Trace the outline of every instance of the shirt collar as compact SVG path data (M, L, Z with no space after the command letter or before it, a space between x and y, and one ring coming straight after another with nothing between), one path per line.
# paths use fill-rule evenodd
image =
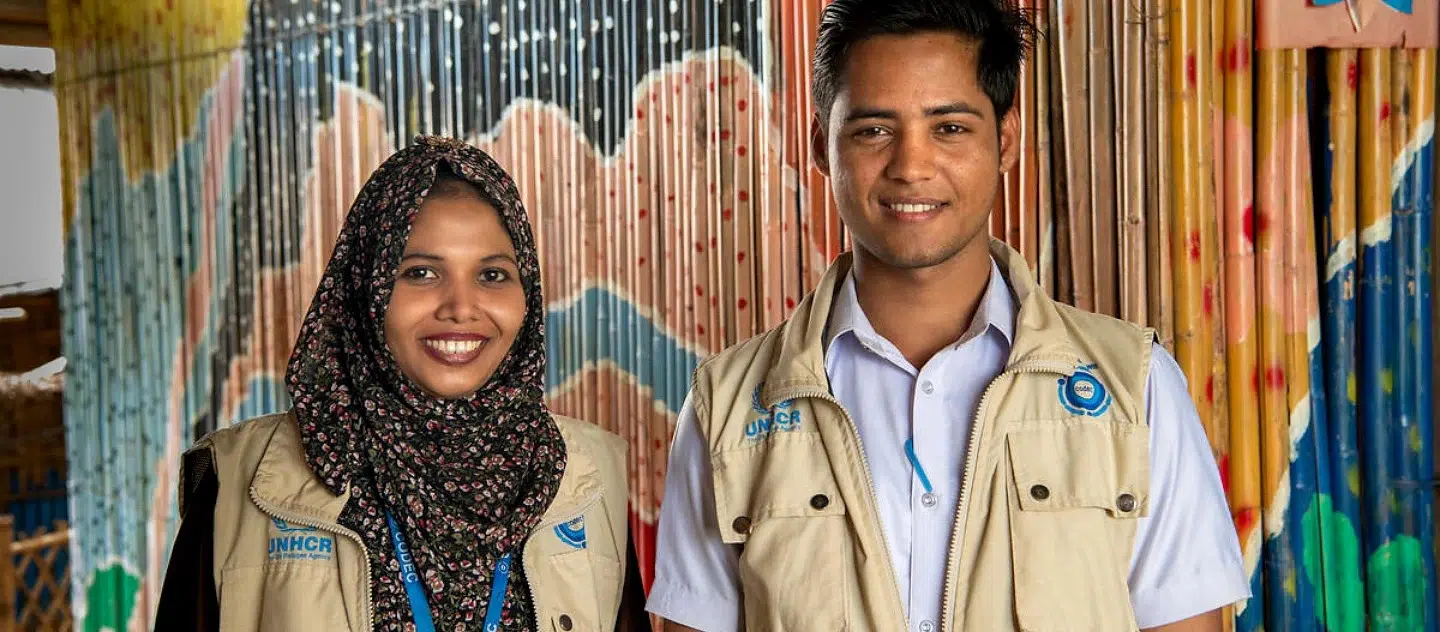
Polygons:
M990 274L985 292L968 329L950 348L955 348L982 334L992 327L1002 334L1007 345L1013 343L1013 337L1017 308L1009 285L995 261L991 258ZM824 348L827 354L835 341L844 334L851 333L862 341L882 339L865 314L859 303L852 269L846 276L832 306L824 339Z

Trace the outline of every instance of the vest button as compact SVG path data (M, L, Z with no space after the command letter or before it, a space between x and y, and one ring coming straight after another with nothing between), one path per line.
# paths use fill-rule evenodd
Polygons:
M816 510L823 510L828 506L830 501L826 495L822 494L815 494L810 500L810 505Z
M751 528L751 520L745 516L740 516L735 519L732 524L732 527L734 531L740 534L749 535Z
M1128 513L1135 510L1136 506L1136 500L1134 496L1128 493L1120 495L1117 499L1117 508L1122 512Z
M573 629L573 621L569 615L561 615L558 620L559 625L561 629L567 632Z
M1050 492L1046 486L1037 483L1030 488L1030 494L1035 500L1042 501L1048 499Z

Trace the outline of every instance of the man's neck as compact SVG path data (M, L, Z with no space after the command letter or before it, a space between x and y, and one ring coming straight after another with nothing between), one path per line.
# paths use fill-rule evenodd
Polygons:
M877 333L893 344L915 368L922 368L935 353L956 341L968 330L986 290L991 270L991 263L986 240L978 239L949 260L938 265L920 269L899 269L885 265L860 248L856 247L853 271L857 296L861 308Z

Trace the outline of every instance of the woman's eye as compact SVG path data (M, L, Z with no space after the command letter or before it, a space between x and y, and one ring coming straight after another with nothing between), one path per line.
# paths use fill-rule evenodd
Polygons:
M507 281L511 278L509 272L502 269L487 269L480 274L480 280L485 283L492 284L502 283Z
M402 271L401 276L404 278L414 280L426 280L439 277L432 269L422 266L417 266Z
M876 126L864 128L857 130L855 136L862 138L871 138L883 135L885 132L884 128Z

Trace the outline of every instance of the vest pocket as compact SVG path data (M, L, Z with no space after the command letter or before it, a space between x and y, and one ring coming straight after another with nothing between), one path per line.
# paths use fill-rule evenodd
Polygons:
M1149 470L1149 428L1142 425L1100 422L1089 418L1017 423L1005 438L1014 483L1008 489L1016 616L1020 629L1034 632L1088 630L1107 632L1138 629L1129 598L1127 579L1136 519L1148 514Z
M609 591L620 582L620 563L595 554L588 548L548 556L535 565L538 577L531 578L530 583L541 611L537 613L544 629L556 632L599 632L611 630L614 621L601 621L600 591Z
M294 562L273 562L264 566L226 569L221 574L219 593L221 632L274 632L303 629L349 630L339 574L333 564Z
M765 632L787 630L843 630L847 628L853 566L852 538L845 507L818 434L800 432L771 435L758 445L716 454L712 457L718 526L724 542L743 545L739 561L747 632Z

